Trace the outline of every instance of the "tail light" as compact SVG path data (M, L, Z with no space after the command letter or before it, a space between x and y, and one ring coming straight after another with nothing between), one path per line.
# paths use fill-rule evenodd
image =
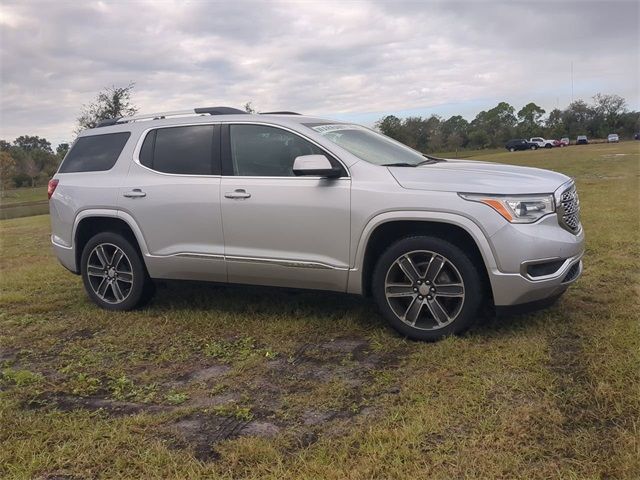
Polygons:
M48 191L47 189L48 199L50 199L51 198L60 180L56 179L50 179L48 183Z

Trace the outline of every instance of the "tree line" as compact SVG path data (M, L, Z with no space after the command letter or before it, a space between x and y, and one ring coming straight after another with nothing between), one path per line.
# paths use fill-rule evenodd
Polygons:
M556 108L547 113L544 109L532 102L524 106L517 113L513 106L505 101L486 111L482 111L470 122L458 114L445 119L437 115L426 117L409 117L401 119L393 115L384 116L375 125L380 132L422 152L455 151L462 149L479 149L503 146L506 141L513 138L529 138L537 136L553 139L568 137L573 140L579 135L586 135L590 138L604 138L611 133L618 133L621 139L632 138L640 129L640 112L628 110L626 100L621 96L610 94L598 94L593 97L591 104L579 99L563 110Z
M24 135L17 138L11 143L0 139L0 183L2 189L45 185L54 174L69 149L69 143L60 143L54 151L50 142L37 136ZM84 129L93 128L102 120L136 114L137 108L132 104L131 93L135 85L131 83L124 87L111 86L100 91L92 103L82 106L74 132L76 135Z
M640 112L628 110L626 100L618 95L596 94L591 104L581 100L574 101L565 110L553 109L548 113L532 101L516 112L514 107L506 102L501 102L493 108L479 113L470 122L458 114L445 120L439 116L399 118L393 115L385 116L376 123L376 128L383 133L422 152L455 151L462 149L480 149L501 146L510 138L529 138L535 136L543 136L547 138L575 137L582 134L595 138L604 138L610 133L618 133L621 138L630 138L640 130ZM54 149L49 141L37 136L23 135L11 142L0 140L0 182L2 188L8 188L43 185L53 176L69 148L69 143L61 143ZM82 106L77 122L76 134L86 128L94 128L100 120L136 114L137 110L130 98L134 87L132 83L124 87L109 87L99 93L94 102ZM251 113L255 110L250 102L245 105L245 110Z

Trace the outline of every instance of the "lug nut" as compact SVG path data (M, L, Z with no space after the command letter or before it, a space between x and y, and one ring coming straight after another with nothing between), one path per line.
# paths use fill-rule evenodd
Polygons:
M431 282L427 280L425 283L428 285L432 284L431 283Z
M413 290L415 292L419 291L417 290L419 289L414 287Z
M419 279L417 282L418 285L421 285L422 283Z
M430 290L431 292L435 292L436 291L435 287L431 287Z
M427 295L427 299L430 300L432 299L432 296L431 295Z

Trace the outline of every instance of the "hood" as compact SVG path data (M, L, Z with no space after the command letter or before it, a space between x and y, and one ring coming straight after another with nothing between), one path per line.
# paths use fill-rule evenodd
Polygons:
M486 162L457 160L447 160L441 162L423 165L419 167L388 167L390 172L401 186L407 189L446 191L465 193L503 194L521 194L552 193L570 178L562 174L548 170Z

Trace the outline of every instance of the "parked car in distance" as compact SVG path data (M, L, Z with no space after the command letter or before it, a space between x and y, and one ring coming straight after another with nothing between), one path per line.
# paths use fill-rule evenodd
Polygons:
M579 135L577 136L576 145L587 144L589 143L586 135Z
M535 143L531 143L525 139L511 139L505 143L505 148L510 151L513 152L517 150L536 150L539 146Z
M569 137L562 137L559 142L560 142L560 146L568 146L570 145L570 141Z
M640 140L640 132L636 132L634 135L634 140Z
M366 127L286 112L251 114L226 106L111 119L80 133L49 185L53 250L64 267L81 276L88 298L106 310L130 310L147 302L154 292L154 279L192 280L324 290L371 296L390 325L408 338L434 340L467 330L484 310L553 302L581 275L584 240L575 181L555 171L485 162L441 159L427 156ZM247 289L245 302L250 303L255 292Z
M609 134L607 138L608 143L617 143L619 142L619 138L618 134L614 134L616 133L612 134Z
M533 137L529 139L529 143L535 144L540 148L551 148L555 146L554 144L555 140L549 139L545 139L541 137Z

